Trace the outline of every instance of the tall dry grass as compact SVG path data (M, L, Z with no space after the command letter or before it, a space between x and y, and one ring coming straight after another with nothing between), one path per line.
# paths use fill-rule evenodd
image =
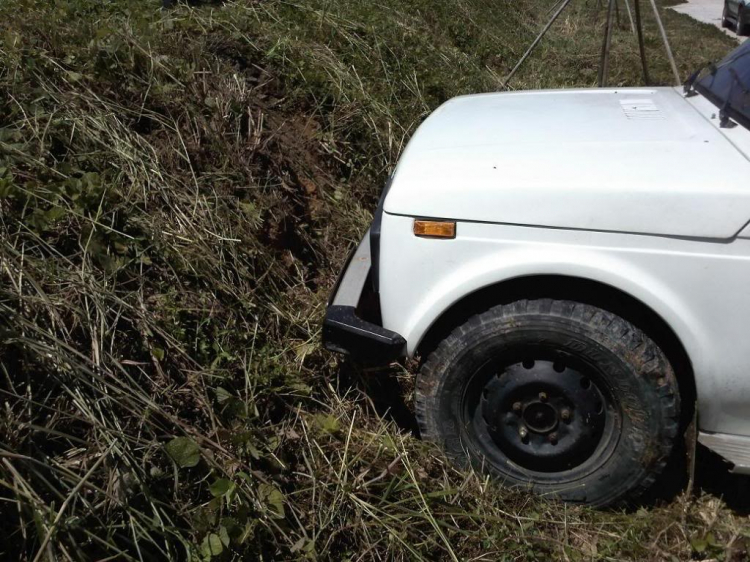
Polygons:
M534 33L543 14L534 3L506 0L490 6L475 0L452 3L347 0L340 2L244 1L160 10L156 1L14 0L0 4L0 396L0 518L6 526L0 557L11 560L294 559L659 559L744 553L747 525L710 495L636 513L597 513L502 491L479 475L458 473L394 422L410 416L372 389L384 384L388 395L408 399L411 374L401 366L369 374L340 363L319 348L319 327L326 294L351 243L363 232L383 181L413 129L426 114L453 94L493 90ZM556 29L516 86L589 85L596 66L600 20L584 2ZM726 40L685 20L669 18L676 28L701 38L699 54L676 45L683 67L725 49ZM639 78L632 37L622 30L613 64L615 81L635 84ZM668 78L668 67L659 63L655 75ZM651 32L648 46L655 54L659 44Z

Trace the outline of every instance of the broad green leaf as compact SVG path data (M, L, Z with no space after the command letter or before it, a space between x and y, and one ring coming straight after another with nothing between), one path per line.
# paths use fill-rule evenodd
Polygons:
M230 543L230 538L226 527L222 526L221 526L219 530L219 536L222 543L225 547L229 547Z
M285 510L284 506L285 498L282 492L272 484L261 484L259 487L259 492L261 499L272 514L279 518L285 518Z
M225 403L235 397L228 390L222 387L216 387L216 397L217 401L221 404Z
M317 414L314 419L316 426L325 433L334 434L338 433L340 430L340 424L337 418L331 415L321 414Z
M206 560L219 555L223 552L224 548L222 544L221 539L216 533L212 533L205 537L201 545L201 553Z
M194 440L188 437L177 437L168 443L165 447L167 453L172 460L181 468L187 468L196 466L200 460L200 448Z
M53 222L58 220L64 216L68 212L63 207L53 206L45 212L45 217L49 222Z
M223 478L219 478L210 485L209 489L211 494L215 497L221 497L225 496L231 492L235 487L234 483L227 479Z
M290 383L288 387L303 395L310 395L312 392L312 388L308 385L301 383Z
M704 553L708 547L708 543L704 537L695 537L690 541L693 549L696 553Z

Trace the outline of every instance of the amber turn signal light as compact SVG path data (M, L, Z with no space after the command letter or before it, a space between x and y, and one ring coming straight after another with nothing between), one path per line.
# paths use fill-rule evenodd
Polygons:
M456 223L447 221L414 220L413 233L414 231L415 236L422 237L453 239L456 235Z

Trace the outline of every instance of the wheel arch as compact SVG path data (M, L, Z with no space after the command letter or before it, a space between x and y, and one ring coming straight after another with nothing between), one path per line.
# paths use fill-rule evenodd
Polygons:
M650 306L622 289L597 280L558 274L530 275L503 280L481 288L462 297L442 312L426 331L415 348L415 355L423 359L457 326L461 325L471 317L496 305L504 304L523 299L549 298L563 300L571 300L598 307L618 315L642 330L663 350L677 374L683 408L683 427L692 419L697 394L693 363L681 338L665 319Z

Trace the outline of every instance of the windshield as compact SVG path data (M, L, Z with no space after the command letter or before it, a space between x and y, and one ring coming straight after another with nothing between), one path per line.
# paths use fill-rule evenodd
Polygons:
M720 108L722 121L731 118L750 130L750 39L731 52L719 63L715 65L711 64L700 72L692 85L698 92L706 97Z

